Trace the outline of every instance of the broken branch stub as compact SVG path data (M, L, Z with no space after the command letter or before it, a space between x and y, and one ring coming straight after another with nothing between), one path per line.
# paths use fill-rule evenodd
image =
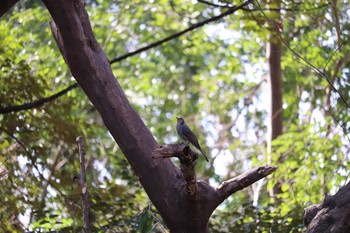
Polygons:
M245 188L249 186L255 182L271 174L277 170L277 166L273 166L265 165L265 166L254 168L240 175L229 180L223 182L217 189L218 194L224 199L225 199L234 193Z
M155 149L151 155L151 158L158 159L158 158L162 158L177 157L180 161L181 163L188 164L193 163L198 157L198 155L190 149L190 147L184 143L179 144L159 145Z
M180 161L180 167L183 175L186 182L186 189L189 196L193 197L196 193L198 189L195 171L195 167L198 156L195 152L192 151L188 145L183 143L179 144L160 145L152 152L151 158L157 159L162 158L177 157Z

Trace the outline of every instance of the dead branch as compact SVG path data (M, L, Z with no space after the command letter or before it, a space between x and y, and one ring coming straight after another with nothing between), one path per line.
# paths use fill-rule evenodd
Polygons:
M255 182L273 173L278 168L275 166L271 166L265 165L265 166L254 168L236 177L229 180L223 182L216 190L222 198L223 199L225 199L234 193L245 188L249 186Z
M84 222L83 231L84 233L88 233L90 232L89 213L89 204L87 196L88 192L86 181L86 177L85 160L85 155L86 153L83 144L83 137L79 136L76 140L77 145L79 150L80 162L81 171L80 182L81 187L82 191L81 193L82 197L83 213L83 218Z
M186 182L186 189L188 194L192 197L195 195L198 189L195 171L196 160L199 156L194 152L193 152L187 144L181 142L181 144L159 145L154 151L151 156L151 158L162 158L177 157L180 161L180 167Z

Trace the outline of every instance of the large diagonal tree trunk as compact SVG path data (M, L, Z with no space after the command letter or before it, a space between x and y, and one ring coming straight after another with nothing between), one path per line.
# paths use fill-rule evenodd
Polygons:
M182 192L178 188L183 181L181 178L181 172L168 160L153 160L150 157L157 144L154 138L130 104L112 72L107 58L95 39L90 24L87 14L80 0L74 1L59 1L55 0L49 1L44 1L57 27L53 29L53 33L63 56L73 75L76 80L100 114L105 124L123 152L156 207L163 207L158 209L164 220L171 226L176 226L178 219L171 217L177 215L179 210L171 207L178 206L178 195ZM173 212L164 210L175 210Z

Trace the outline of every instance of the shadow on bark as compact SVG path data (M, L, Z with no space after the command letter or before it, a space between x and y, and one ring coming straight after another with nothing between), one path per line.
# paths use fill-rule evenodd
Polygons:
M304 223L307 227L307 233L350 233L350 182L340 189L335 195L331 196L326 196L322 204L316 204L305 208L304 213Z

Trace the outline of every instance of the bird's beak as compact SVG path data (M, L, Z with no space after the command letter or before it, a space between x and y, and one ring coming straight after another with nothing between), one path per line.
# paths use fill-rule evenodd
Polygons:
M179 120L179 117L176 117L177 120Z

